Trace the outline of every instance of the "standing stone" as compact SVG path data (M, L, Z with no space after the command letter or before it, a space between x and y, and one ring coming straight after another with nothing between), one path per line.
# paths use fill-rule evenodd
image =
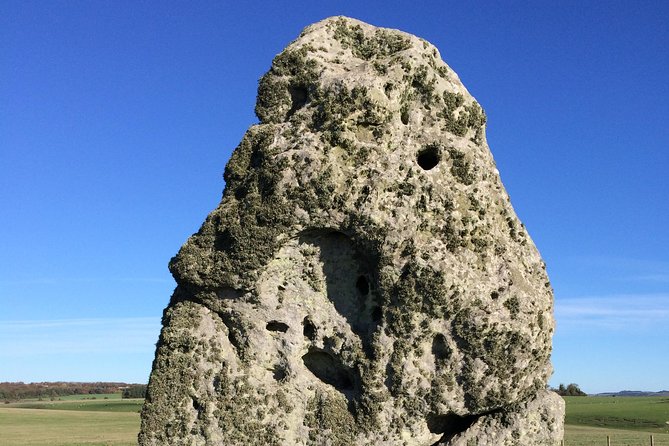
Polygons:
M169 267L178 285L167 307L142 416L140 444L191 445L557 445L563 434L563 401L545 388L551 372L552 292L540 255L514 212L486 142L484 112L429 42L399 31L374 27L352 19L334 16L309 27L275 59L269 72L260 79L256 109L260 123L250 127L225 168L226 187L220 204L172 260Z

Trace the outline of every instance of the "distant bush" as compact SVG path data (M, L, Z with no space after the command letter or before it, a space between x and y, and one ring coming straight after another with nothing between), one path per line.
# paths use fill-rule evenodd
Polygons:
M123 390L122 398L145 398L146 396L147 385L143 385L132 385Z
M558 388L553 390L557 393L562 396L587 396L587 394L581 390L577 384L572 383L567 386L560 384Z
M128 384L120 382L96 382L92 383L76 382L48 382L34 383L12 382L0 382L0 399L15 401L30 398L55 398L63 396L73 395L117 393L119 390L128 386Z

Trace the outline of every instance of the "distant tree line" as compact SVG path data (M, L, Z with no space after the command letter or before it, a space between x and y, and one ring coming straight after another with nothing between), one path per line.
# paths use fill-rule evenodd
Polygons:
M12 382L0 382L0 399L7 401L12 401L31 398L55 398L63 396L74 395L117 393L131 386L130 384L119 382L95 382L91 383L75 382L48 382L34 383Z
M122 393L122 398L145 398L146 396L147 385L136 384L138 385L131 385L124 389Z
M587 394L581 390L577 384L573 383L566 386L563 384L559 384L558 389L551 389L562 396L587 396Z

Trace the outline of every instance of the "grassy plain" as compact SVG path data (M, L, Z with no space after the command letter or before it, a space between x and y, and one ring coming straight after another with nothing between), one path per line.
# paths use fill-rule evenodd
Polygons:
M0 406L0 444L23 446L116 446L136 445L139 428L139 413L143 400L139 399L129 399L111 398L107 400L101 399L69 399L61 401L26 401Z
M669 434L669 397L565 397L567 409L565 423L569 425L575 425L644 431L652 433L664 433Z
M599 445L603 446L607 446L607 436L609 436L611 441L611 446L649 446L651 433L642 431L626 430L607 428L601 428L586 426L566 425L565 429L564 446L595 446ZM654 446L669 446L669 434L653 433L654 441Z
M82 400L94 399L92 400L99 399L122 399L122 393L109 393L107 394L101 394L79 395L71 395L58 397L57 400Z
M4 406L8 408L35 409L58 410L105 412L132 412L139 413L143 403L143 399L116 399L114 400L75 400L53 401L33 401L12 403Z
M121 399L119 394L90 396L64 397L59 401L45 401L27 400L0 406L0 444L23 446L100 446L105 445L116 446L135 445L139 427L139 413L143 399ZM612 446L627 446L650 445L650 434L654 436L654 446L669 446L669 397L566 397L565 446L606 446L608 434Z
M654 435L654 446L669 446L669 397L565 397L566 404L565 433L565 446L576 446L607 445L607 434L613 446L633 446L650 445L650 434Z

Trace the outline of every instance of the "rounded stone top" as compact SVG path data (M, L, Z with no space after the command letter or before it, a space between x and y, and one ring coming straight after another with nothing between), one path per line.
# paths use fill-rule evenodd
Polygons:
M354 91L358 96L365 96L363 107L369 111L364 118L367 124L378 125L393 120L393 115L407 125L410 120L423 125L443 120L443 129L459 137L473 138L480 144L484 138L485 114L463 85L455 72L442 61L438 49L425 40L398 30L376 27L354 19L338 16L326 19L304 29L300 36L275 58L268 73L262 77L259 84L256 111L261 123L278 123L290 121L318 120L325 101L346 102L341 96L342 90Z

